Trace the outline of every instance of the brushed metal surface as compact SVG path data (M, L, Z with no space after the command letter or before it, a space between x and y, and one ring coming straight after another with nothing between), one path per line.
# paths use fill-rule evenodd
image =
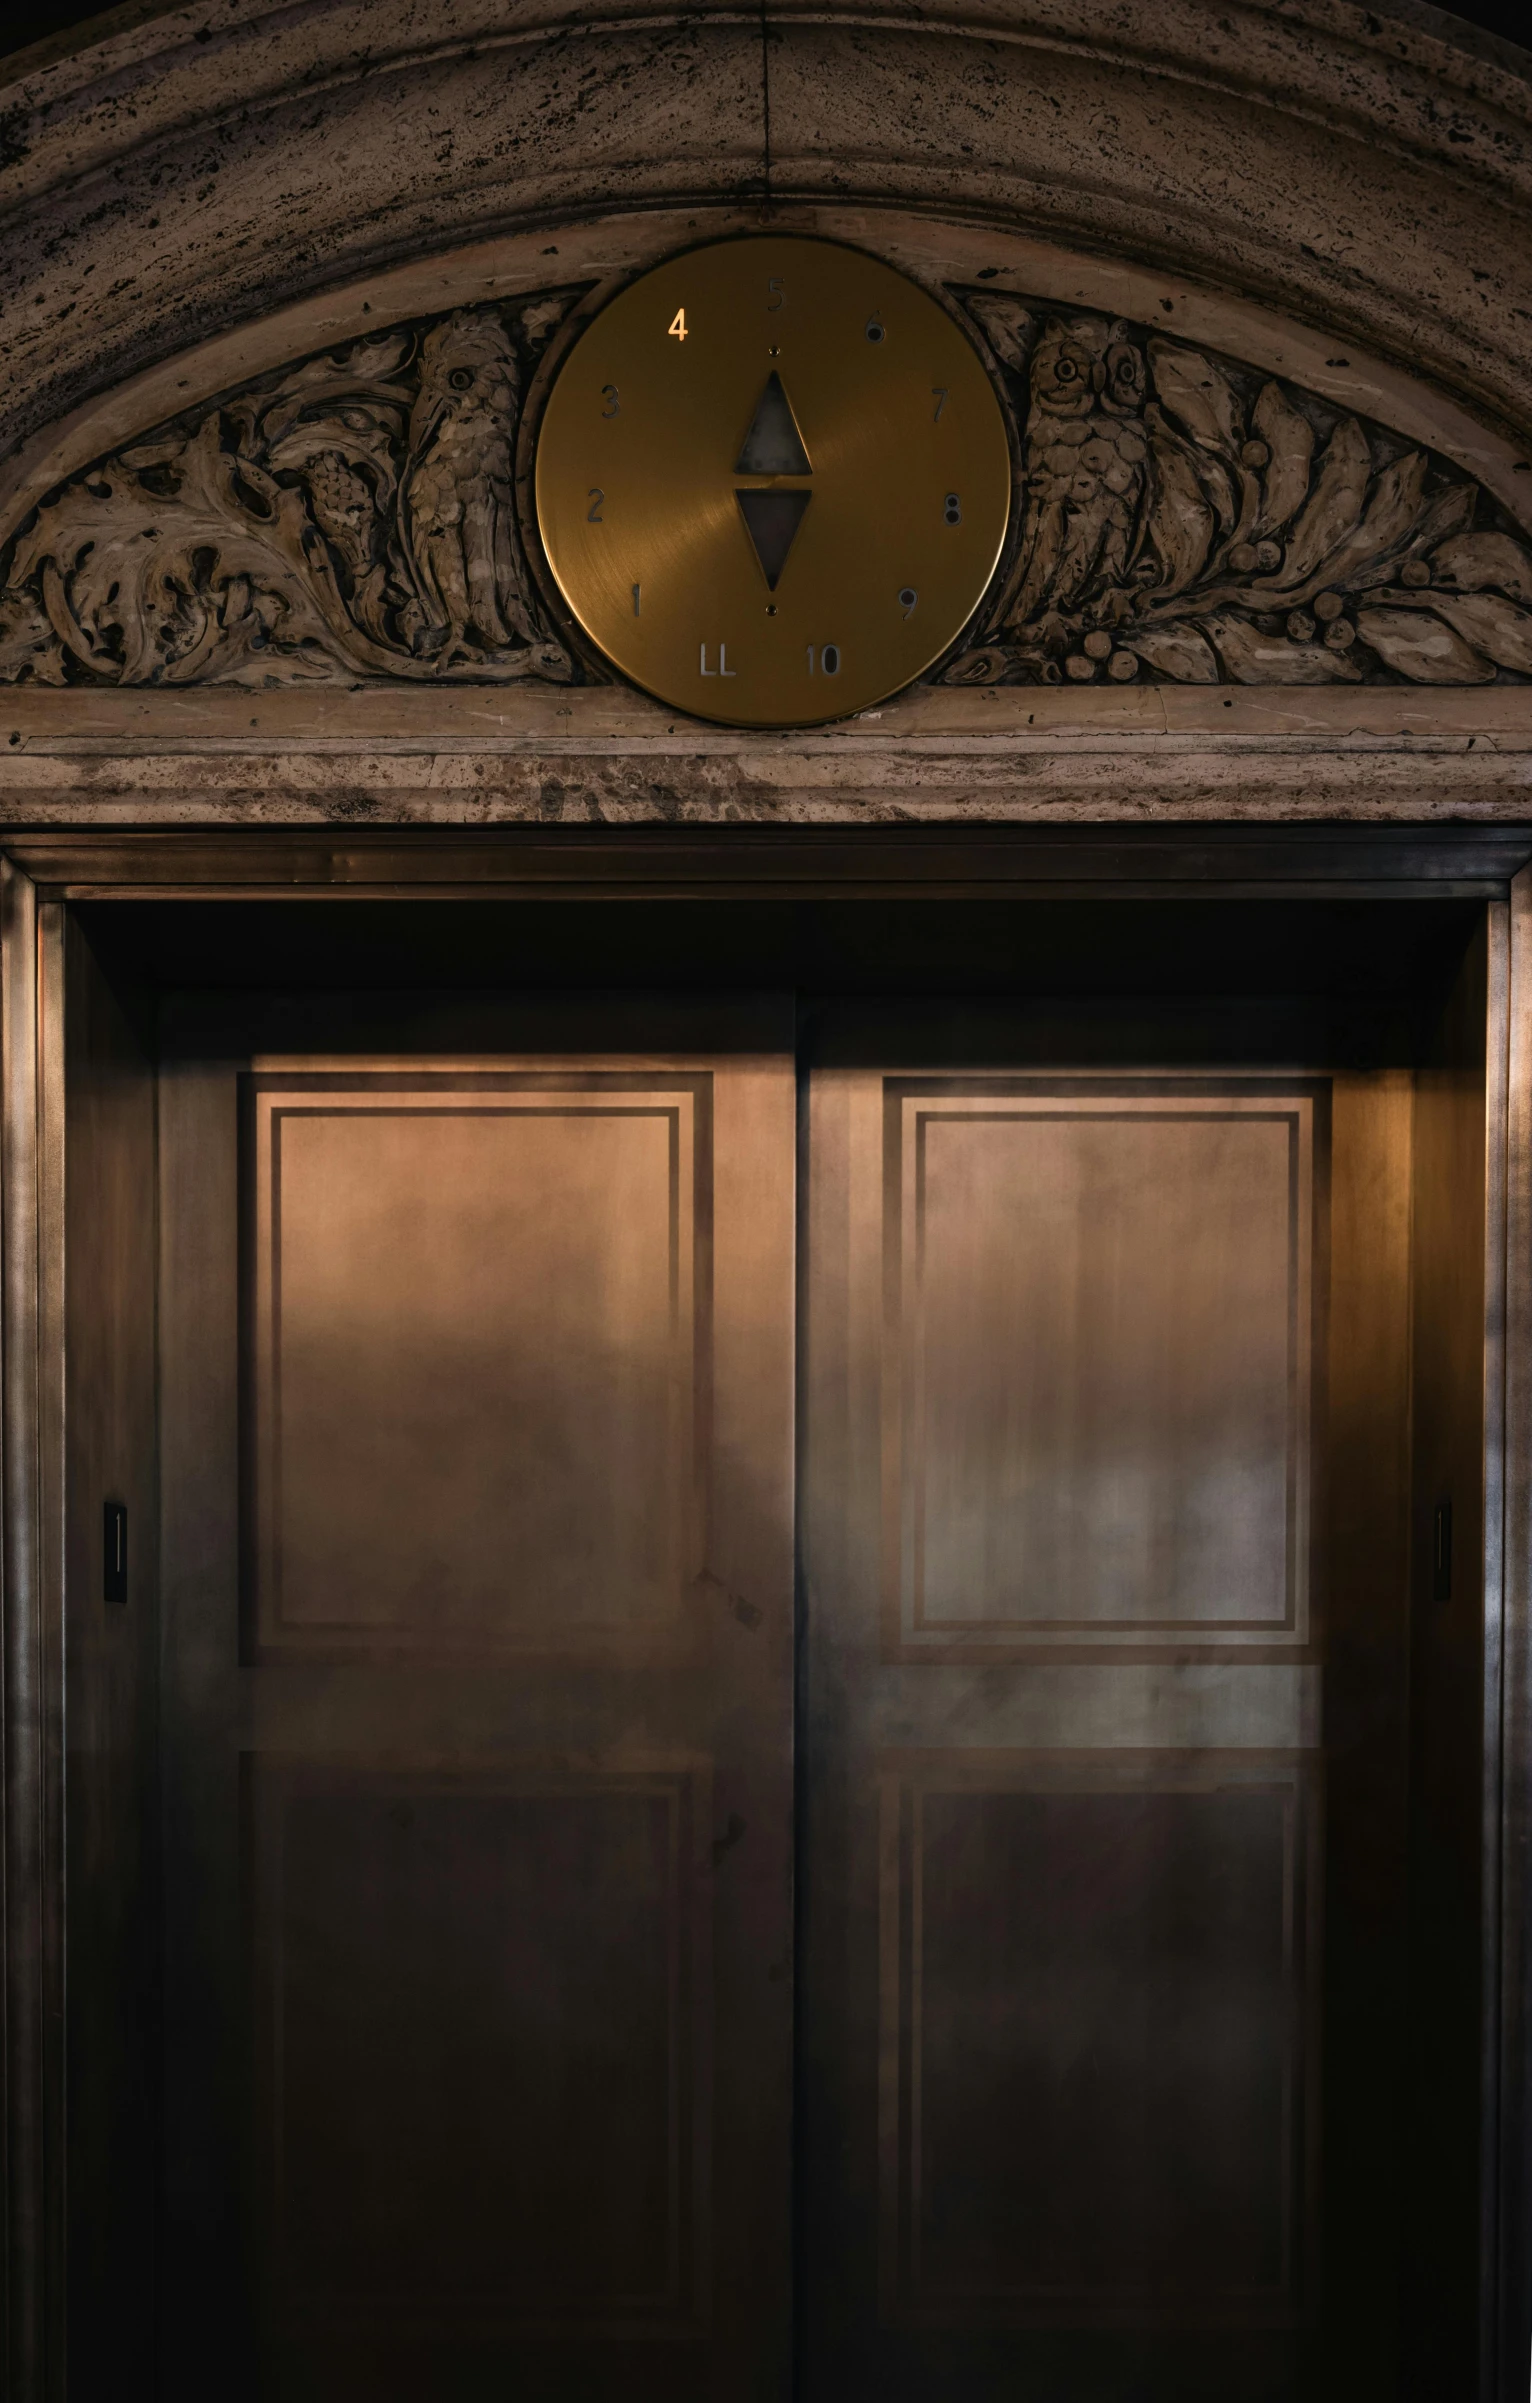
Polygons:
M1301 1647L1308 1638L1309 1403L1313 1323L1314 1095L1300 1090L1264 1091L1244 1080L1016 1087L992 1078L891 1081L886 1089L890 1269L899 1311L886 1419L891 1638L903 1656L984 1657L1015 1649L1201 1642L1220 1650Z
M1134 1749L997 1751L963 1745L891 1755L879 1764L880 2027L879 2194L882 2319L896 2328L1096 2328L1289 2323L1300 2312L1312 2247L1320 1785L1313 1753Z
M1013 1026L1010 1063L983 1070L1005 1038L981 1010L949 1015L950 1067L912 1070L895 1015L846 1005L810 1072L806 1145L801 1810L802 2372L806 2397L1121 2393L1295 2403L1333 2376L1394 2393L1407 2101L1404 2026L1409 1583L1412 1078L1389 1069L1316 1072L1278 1031L1236 1071L1191 1069L1211 1028L1153 1019L1169 1067L1125 1075L1121 1027L1079 1033L1100 1064L1050 1074Z
M790 2327L793 1094L790 1011L752 1001L672 1012L629 1004L331 1003L272 1000L225 1021L190 1003L167 1034L161 1108L167 1829L164 2394L199 2393L214 2349L232 2397L533 2393L783 2402Z
M632 283L601 312L562 364L539 430L535 484L539 528L556 580L581 627L623 673L659 698L694 715L733 725L807 725L850 714L902 688L942 654L975 609L999 558L1010 509L1010 463L1003 419L987 373L969 339L936 300L900 273L848 246L787 235L710 245L675 257ZM753 542L739 492L809 495L774 583Z
M253 1081L255 1545L252 1642L264 1653L568 1651L679 1635L696 1566L695 1488L707 1465L695 1394L707 1373L711 1287L711 1082L706 1076L446 1072L425 1076L301 1071L264 1073Z

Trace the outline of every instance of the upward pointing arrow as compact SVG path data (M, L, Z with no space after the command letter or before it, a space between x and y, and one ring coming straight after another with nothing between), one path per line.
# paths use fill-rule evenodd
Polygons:
M778 373L774 369L767 379L735 467L736 474L806 476L813 472L791 407Z

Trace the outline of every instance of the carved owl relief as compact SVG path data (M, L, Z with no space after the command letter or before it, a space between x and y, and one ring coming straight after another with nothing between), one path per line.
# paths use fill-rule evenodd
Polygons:
M411 415L403 490L404 532L420 605L416 645L446 663L463 653L470 630L492 651L539 640L521 570L514 519L513 443L521 396L519 366L511 340L497 313L481 310L460 312L434 327L422 344L419 389Z
M977 624L978 639L942 672L954 684L1164 681L1308 686L1378 682L1469 684L1532 676L1532 560L1521 521L1454 465L1325 399L1162 331L1083 312L1065 314L995 290L965 290L962 304L984 333L1012 419L1019 466L1015 550Z
M1016 586L1005 614L1005 633L1017 638L1038 621L1077 611L1089 600L1102 600L1126 583L1143 496L1147 445L1142 423L1146 384L1144 355L1121 322L1081 315L1047 320L1031 356L1029 376L1030 400L1023 441L1023 523Z

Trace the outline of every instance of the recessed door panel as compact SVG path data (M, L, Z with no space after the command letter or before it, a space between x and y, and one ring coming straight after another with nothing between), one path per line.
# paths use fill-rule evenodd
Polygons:
M899 1755L880 1776L881 2306L891 2324L956 2328L1207 2320L1283 2325L1301 2313L1312 2266L1311 2127L1316 1798L1302 1753L959 1751Z
M900 1655L969 1657L1026 1650L1198 1642L1223 1652L1303 1645L1308 1620L1308 1448L1312 1342L1313 1097L1303 1092L1255 1094L1229 1083L1096 1093L1050 1084L891 1079L884 1097L889 1168L884 1239L894 1300L889 1384L890 1515L898 1520L894 1622Z
M257 1536L252 1558L253 1642L259 1655L530 1650L556 1654L683 1633L695 1552L699 1441L697 1401L711 1374L711 1080L595 1075L571 1091L544 1075L337 1073L251 1079L253 1440Z
M708 2009L707 1775L704 1768L571 1774L255 1761L250 1764L260 2110L272 2251L267 2270L289 2309L364 2324L382 2317L508 2325L542 2333L702 2335L711 2316L706 2267L710 2138L705 2051L698 2028Z

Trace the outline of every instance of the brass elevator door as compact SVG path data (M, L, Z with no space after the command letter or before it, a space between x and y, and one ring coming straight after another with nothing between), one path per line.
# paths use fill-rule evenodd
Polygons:
M1207 1024L1027 1028L1001 1011L810 1014L786 1002L232 998L166 1002L159 1109L166 1801L163 2393L261 2403L524 2394L559 2402L1087 2402L1276 2403L1394 2391L1409 1488L1412 1071L1282 1067L1282 1033L1246 1045Z
M1409 1076L1096 1066L1108 1044L1063 1030L1079 1068L1019 1067L1042 1043L972 1012L941 1052L917 1022L912 1068L874 1018L843 1012L807 1077L800 1513L805 1657L800 1676L800 2394L834 2398L1261 2403L1395 2391L1398 1950L1407 1561ZM1367 1694L1349 1746L1332 1650ZM1327 1944L1325 1895L1351 1946ZM1121 1048L1142 1057L1158 1038L1144 1025ZM1347 1455L1338 1505L1326 1476Z
M172 1011L161 1099L167 1810L166 2391L271 2398L781 2396L788 2368L791 1901L793 1094L791 1009L746 1004L683 1012L568 1008L338 1009L234 1005Z

